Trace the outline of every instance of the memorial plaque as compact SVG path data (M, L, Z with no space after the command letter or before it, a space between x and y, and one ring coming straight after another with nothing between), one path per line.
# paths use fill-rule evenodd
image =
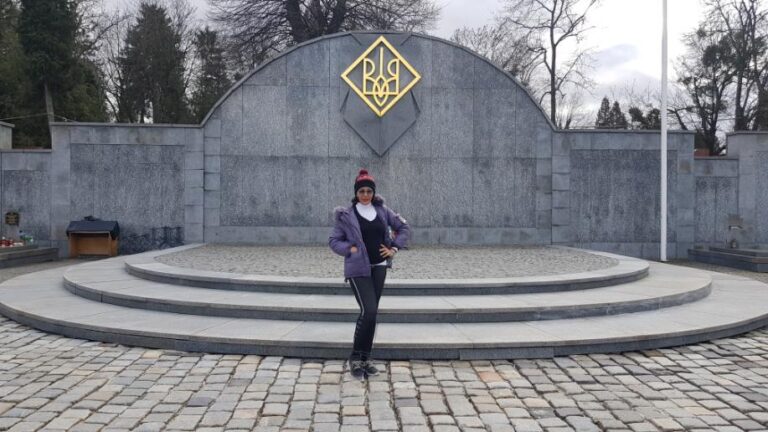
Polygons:
M19 224L19 213L17 212L10 211L5 214L5 222L7 225L16 226Z

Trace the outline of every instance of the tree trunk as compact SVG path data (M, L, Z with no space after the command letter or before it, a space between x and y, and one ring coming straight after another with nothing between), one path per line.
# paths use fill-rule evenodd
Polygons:
M553 124L557 125L556 110L556 97L557 93L556 91L557 87L556 80L557 79L556 72L556 48L553 44L551 47L552 51L551 59L550 82L550 117Z
M328 34L339 32L341 26L345 19L347 9L346 4L346 0L338 0L335 5L332 9L332 17L328 26Z
M54 114L54 109L52 100L52 96L49 89L48 83L46 80L43 84L44 90L44 95L46 110L48 120L49 128L51 123L55 121Z
M307 38L307 29L302 17L299 0L286 0L286 16L291 28L290 32L295 42L298 43L304 42Z
M551 54L550 81L550 118L553 125L557 125L556 106L556 94L557 86L556 79L557 81L556 68L557 46L555 39L554 31L557 20L555 17L555 12L557 8L557 0L552 5L549 21L549 34Z
M737 78L736 85L735 97L734 130L737 131L744 130L748 129L744 116L744 108L742 105L742 98L743 78L741 72Z
M762 88L758 90L756 114L753 125L753 130L768 131L768 91Z

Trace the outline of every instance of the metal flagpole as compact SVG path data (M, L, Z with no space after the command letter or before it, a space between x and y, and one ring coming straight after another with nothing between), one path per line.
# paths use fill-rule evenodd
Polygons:
M667 58L667 0L663 0L663 19L662 42L662 65L661 88L661 155L661 211L660 218L661 222L660 231L660 261L667 261L667 157Z

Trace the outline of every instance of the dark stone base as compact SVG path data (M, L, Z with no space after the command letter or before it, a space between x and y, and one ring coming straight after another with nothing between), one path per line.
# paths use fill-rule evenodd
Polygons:
M4 268L20 266L35 263L54 261L58 259L58 248L39 248L36 246L19 246L0 249L0 268Z
M768 251L753 249L738 249L716 248L711 248L707 249L689 249L688 254L691 260L704 263L726 266L756 272L768 272Z

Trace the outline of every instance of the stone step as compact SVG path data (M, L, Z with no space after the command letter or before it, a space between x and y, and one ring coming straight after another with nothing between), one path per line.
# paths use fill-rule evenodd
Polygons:
M619 261L618 265L599 270L577 273L521 277L470 279L398 279L396 270L388 274L386 288L388 295L402 296L488 294L515 294L572 291L616 285L640 280L648 275L649 264L645 260L601 252L589 252L610 257ZM304 294L308 295L325 294L349 294L350 289L342 277L334 278L293 277L219 272L169 266L155 260L156 256L170 252L166 250L132 255L125 258L126 271L131 275L153 281L192 287L198 287L225 290ZM176 251L199 246L198 244L172 249Z
M700 262L737 268L757 272L768 272L768 256L750 255L738 253L726 252L728 249L709 250L705 249L688 249L689 259Z
M39 247L35 245L29 245L27 246L22 246L0 249L0 268L5 268L37 263L58 260L58 249L50 247Z
M546 357L584 353L613 352L674 346L734 335L768 324L768 285L746 278L712 273L712 294L702 300L684 305L651 311L597 317L497 323L381 323L377 329L374 356L383 359L449 359ZM349 354L355 323L296 320L270 320L200 316L131 308L96 302L77 296L64 289L62 279L64 269L59 268L17 277L0 284L0 312L13 320L46 331L67 336L138 346L203 352L293 356L317 358L343 358Z
M652 264L650 275L644 279L615 286L579 291L520 294L406 296L390 294L386 285L378 313L378 322L497 322L559 319L617 314L665 308L699 300L709 294L711 277L697 270L659 264ZM64 285L71 293L96 301L128 307L197 315L263 319L355 322L360 310L348 285L345 295L307 294L236 291L188 287L146 280L131 275L118 265L123 257L74 266L63 274Z

